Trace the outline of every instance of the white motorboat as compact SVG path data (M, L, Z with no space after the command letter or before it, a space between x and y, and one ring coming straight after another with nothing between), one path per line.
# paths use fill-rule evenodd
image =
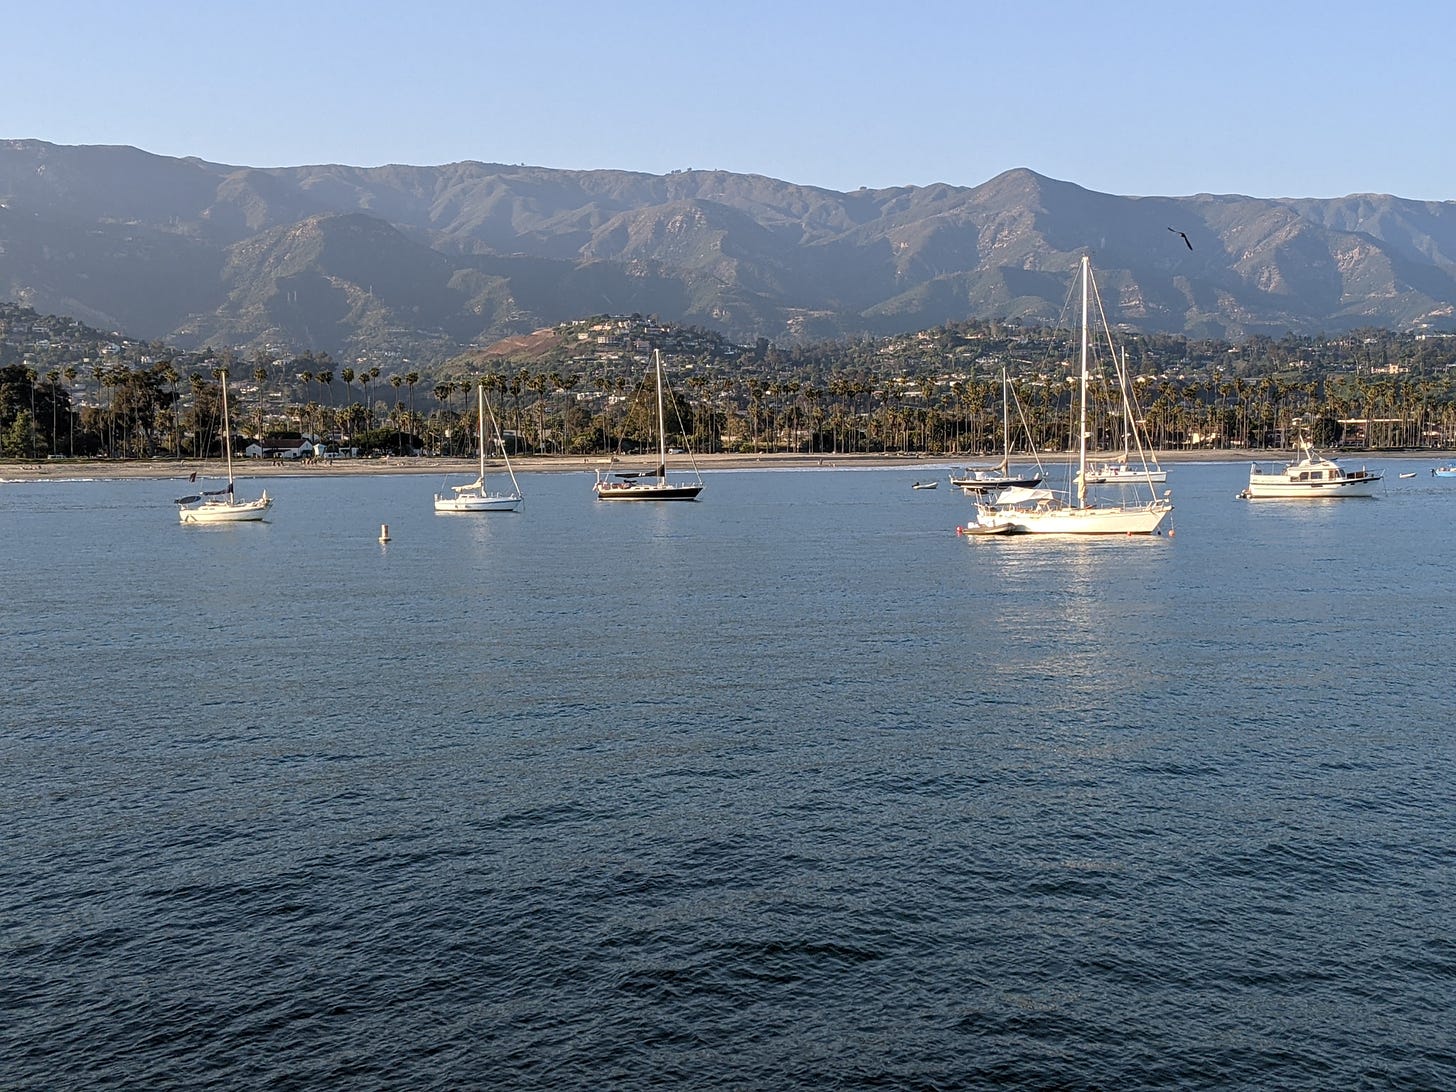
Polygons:
M265 489L259 498L247 502L236 499L231 449L231 433L228 400L227 373L225 369L220 371L224 447L227 469L227 483L225 489L206 491L176 499L180 523L185 524L202 524L261 521L274 503Z
M451 494L434 494L434 511L444 513L466 513L516 510L523 498L492 411L488 408L484 395L484 383L477 382L478 404L478 438L479 466L477 480L466 485L451 487ZM501 450L514 490L510 493L492 493L486 489L485 474L486 421L488 412L496 443Z
M1257 463L1251 465L1249 483L1242 495L1246 498L1301 498L1372 497L1382 477L1382 471L1364 469L1347 471L1333 459L1320 455L1304 437L1299 442L1301 457L1278 469L1264 467Z
M667 474L667 453L664 402L664 382L660 351L654 350L656 382L656 400L659 459L655 470L643 472L603 472L598 470L593 488L598 499L613 501L680 501L695 500L704 487L700 474L695 481L669 481Z
M1095 462L1088 467L1087 478L1088 484L1157 484L1167 482L1167 472L1157 465L1132 465L1124 457L1116 461L1106 462Z
M970 529L1009 527L1014 534L1079 535L1104 534L1146 535L1157 533L1174 509L1167 491L1142 502L1125 496L1111 502L1100 502L1089 493L1088 468L1089 313L1091 296L1095 291L1089 256L1081 259L1082 308L1077 462L1072 480L1074 490L1064 494L1047 488L1009 488L977 504L977 520L959 532L976 533ZM1120 387L1128 383L1124 368L1117 368ZM1133 436L1140 450L1142 446L1139 437ZM1136 429L1136 422L1130 420L1129 428ZM1130 396L1124 391L1124 407Z

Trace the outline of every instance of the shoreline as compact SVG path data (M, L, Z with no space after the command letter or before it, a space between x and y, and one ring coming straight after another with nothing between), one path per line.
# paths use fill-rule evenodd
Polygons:
M914 469L939 470L970 465L990 465L997 456L936 456L869 454L776 454L719 454L674 458L669 467L672 474L690 473L695 463L698 470L788 469ZM185 479L194 472L211 479L226 476L221 462L171 459L127 460L69 458L33 462L22 460L0 462L0 483L70 479L81 475L95 479ZM476 458L413 457L279 462L248 460L234 466L235 478L310 477L411 474L473 475L477 470ZM598 470L644 471L652 469L657 461L650 457L532 456L512 465L517 474L592 472ZM1158 461L1166 465L1202 463L1284 462L1296 456L1292 450L1266 449L1258 451L1221 449L1214 450L1158 452ZM1345 451L1335 457L1359 460L1374 459L1452 461L1450 452L1389 452ZM490 470L503 473L506 465L496 459L487 464ZM1043 464L1062 463L1062 456L1042 456ZM1012 463L1030 462L1026 457Z

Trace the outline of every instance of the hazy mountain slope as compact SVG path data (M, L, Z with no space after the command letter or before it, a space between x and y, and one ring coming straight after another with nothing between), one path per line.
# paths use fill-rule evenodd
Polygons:
M73 147L15 140L0 142L0 292L31 305L145 337L432 356L585 314L639 312L719 328L732 337L794 339L912 330L970 317L1015 317L1052 323L1062 317L1079 254L1092 251L1110 318L1141 329L1207 335L1336 331L1359 326L1456 328L1456 205L1363 194L1335 199L1266 200L1232 195L1126 197L1102 194L1018 168L972 188L941 185L839 193L751 175L690 171L658 176L619 171L570 171L474 162L432 166L250 168L155 156L131 148Z

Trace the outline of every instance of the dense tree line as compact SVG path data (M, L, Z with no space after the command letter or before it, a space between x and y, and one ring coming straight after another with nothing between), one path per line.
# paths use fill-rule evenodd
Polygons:
M201 458L219 450L219 374L230 375L236 448L286 432L316 437L363 454L425 452L466 456L474 449L475 383L482 383L516 453L587 456L650 448L654 442L654 409L640 340L630 352L588 357L567 341L533 359L463 357L431 376L412 368L343 364L314 351L282 358L260 353L245 361L227 350L176 354L157 344L128 343L114 354L67 358L33 349L0 357L0 456L23 459L66 456ZM1077 347L1065 332L973 321L903 337L777 347L762 340L753 346L730 346L704 330L662 333L672 386L670 431L695 451L842 453L900 451L952 457L999 449L1003 366L1018 409L1016 433L1046 452L1071 443ZM1251 338L1238 344L1129 333L1098 356L1098 389L1111 389L1111 369L1125 366L1137 394L1133 411L1155 448L1286 447L1301 430L1317 444L1436 450L1456 447L1456 339L1366 330L1339 338ZM1119 448L1128 413L1115 404L1096 421L1095 447Z

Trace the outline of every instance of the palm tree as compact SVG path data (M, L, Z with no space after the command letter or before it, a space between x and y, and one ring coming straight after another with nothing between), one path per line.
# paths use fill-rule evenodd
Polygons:
M409 388L409 404L411 417L413 418L415 409L414 392L415 387L418 382L420 377L418 371L411 371L405 375L405 382Z
M521 397L530 374L522 367L509 381L509 391L512 396L514 426L518 434L524 433L521 422Z
M443 422L444 412L447 408L448 400L455 391L454 384L446 380L437 383L433 390L435 396L440 405L440 409L433 415L437 421Z
M397 437L396 454L402 454L402 424L398 410L402 409L403 403L398 400L398 390L404 383L404 377L396 374L390 377L389 382L396 392L396 417L395 415Z
M264 428L266 381L268 377L268 371L265 365L260 364L254 368L253 376L258 385L257 436L261 439L264 434Z
M536 442L538 454L544 451L545 411L545 397L550 381L545 373L537 373L526 380L527 387L536 394L537 422L537 435Z
M168 405L173 442L173 457L180 460L180 424L179 419L180 397L176 388L181 376L176 369L174 361L168 360L162 365L161 376L170 388L167 405Z
M323 384L326 392L324 397L326 402L331 404L331 390L330 390L334 375L332 370L324 370L319 373L318 377L319 381ZM321 419L320 424L320 431L323 431L323 423Z
M192 397L193 458L201 458L200 447L203 430L201 420L202 397L205 381L201 372L193 372L189 377L189 385Z
M564 376L557 372L553 371L550 376L554 389L563 396L563 406L561 415L562 427L562 454L566 451L567 447L575 438L567 433L569 429L568 418L573 407L569 396L571 391L575 389L580 381L580 376L573 374Z
M51 415L52 420L48 448L48 453L52 454L56 453L57 443L57 436L56 413L58 396L57 385L60 375L59 370L53 369L47 373L46 378L49 388Z
M352 399L350 386L355 376L354 369L347 366L341 369L340 376L344 383L346 390L345 412L342 419L345 423L345 429L349 430L348 423L352 418Z
M74 406L68 397L68 423L69 433L68 454L74 458L74 425L77 414ZM74 384L78 374L77 368L73 365L68 365L63 372L68 388Z
M310 395L310 385L314 377L314 373L308 369L297 374L297 378L303 382L305 388L304 397L305 404L309 401Z

